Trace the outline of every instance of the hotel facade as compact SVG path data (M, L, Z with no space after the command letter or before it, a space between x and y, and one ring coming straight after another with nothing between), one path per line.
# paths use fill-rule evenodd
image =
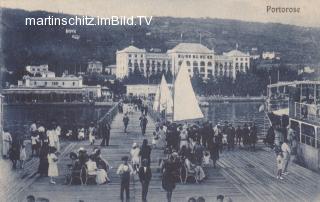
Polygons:
M226 76L234 78L236 77L237 72L247 72L250 67L250 53L244 53L238 50L234 50L220 55L215 55L214 51L199 43L181 43L164 53L154 53L148 52L144 49L140 49L134 46L130 46L121 50L116 52L116 74L117 78L121 79L127 76L135 70L139 70L143 75L147 77L158 72L169 71L177 73L181 66L187 68L191 76L198 74L205 79L211 76L215 77L222 76Z

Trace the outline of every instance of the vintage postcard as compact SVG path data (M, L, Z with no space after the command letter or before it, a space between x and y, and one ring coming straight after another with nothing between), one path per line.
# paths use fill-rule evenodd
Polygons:
M320 201L320 0L97 0L0 0L0 202L163 202L241 202Z

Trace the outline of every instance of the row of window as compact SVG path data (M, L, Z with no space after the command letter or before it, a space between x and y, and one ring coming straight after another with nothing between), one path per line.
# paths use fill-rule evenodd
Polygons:
M157 65L157 67L169 65L167 66L171 66L170 62L166 63L164 60L162 63L158 61L159 62L153 61L151 61L151 63L153 66ZM217 67L228 67L226 66L232 67L232 63L230 61L229 63L225 62L224 64L222 63L216 62L215 65ZM235 67L244 67L248 68L249 63L240 63L236 62L235 65ZM143 60L140 60L140 66L137 61L138 60L134 60L134 66L136 66L144 67L144 65ZM198 61L193 61L192 64L194 67L199 66L199 65ZM130 60L128 60L128 66L131 67L133 66L132 61ZM206 64L204 61L200 61L200 66L206 66ZM207 62L207 66L210 67L212 67L212 62ZM191 62L190 61L186 61L186 65L189 66L191 66ZM181 59L178 63L179 66L181 66L183 62ZM150 65L150 61L148 59L147 62L147 66Z
M52 82L52 86L59 86L59 82ZM62 82L60 85L64 86L65 84L65 82ZM76 82L72 82L72 86L75 86ZM36 81L33 82L34 84L35 87L37 84L37 82ZM44 82L44 85L47 86L48 84L48 82Z
M128 54L129 59L130 58L134 56L136 58L139 56L137 54L131 55L133 54ZM140 57L143 57L143 54L141 54Z
M191 54L193 55L189 54L184 55L178 54L178 58L188 58L199 59L197 58L203 59L207 59L205 58L210 59L214 58L213 57L212 55L197 55Z
M157 65L163 64L161 65L170 64L170 61L163 61L161 62L152 60L148 60L147 59L146 64L156 64L157 62ZM133 62L130 58L128 61L128 65L130 63L134 63L132 62L137 63L139 62L137 60L133 60ZM144 64L143 60L140 60L140 65L143 65Z
M240 61L244 61L242 60L248 61L248 58L247 57L243 58L242 57L240 58L236 58L236 62L237 61L240 59Z

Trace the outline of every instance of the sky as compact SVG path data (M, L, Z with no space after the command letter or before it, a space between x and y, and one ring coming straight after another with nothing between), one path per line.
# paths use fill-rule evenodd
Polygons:
M311 27L320 27L320 0L0 0L0 7L24 9L31 11L36 10L40 10L70 14L97 16L106 17L114 15L123 16L141 15L154 16L191 17L194 18L206 17L226 19L232 19L259 22L276 22L280 23ZM300 8L300 13L267 13L267 6L276 7L293 7Z

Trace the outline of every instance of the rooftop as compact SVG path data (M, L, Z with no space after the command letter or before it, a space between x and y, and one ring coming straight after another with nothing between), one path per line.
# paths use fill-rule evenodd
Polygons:
M147 51L144 49L140 49L132 45L130 46L125 48L122 50L116 52L118 53L125 52L140 53L144 53Z
M223 55L230 56L242 57L249 56L249 54L242 52L238 50L234 50L224 53L223 54Z
M63 77L35 77L25 76L24 79L27 79L41 81L39 80L46 81L50 81L48 80L52 81L52 80L54 81L61 80L65 81L69 80L73 81L71 80L82 80L82 77L73 77L69 76Z
M199 43L180 43L172 49L167 51L169 52L167 53L174 52L192 53L204 53L213 54L214 52L215 51L211 50L205 46Z

